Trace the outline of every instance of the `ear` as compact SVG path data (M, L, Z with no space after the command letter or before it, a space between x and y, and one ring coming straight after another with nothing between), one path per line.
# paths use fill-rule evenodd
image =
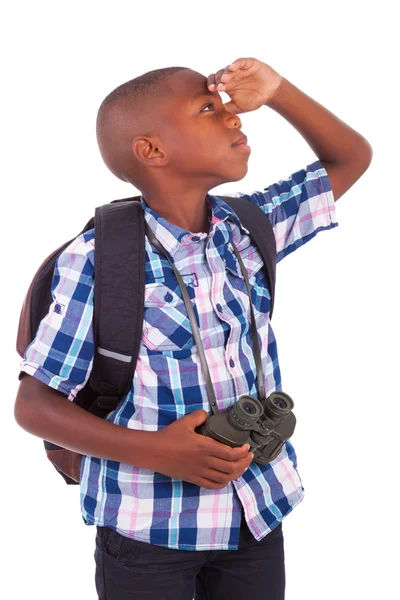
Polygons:
M148 165L149 166L162 165L167 163L167 156L161 148L159 142L156 138L136 137L132 142L132 151L135 157L140 161Z

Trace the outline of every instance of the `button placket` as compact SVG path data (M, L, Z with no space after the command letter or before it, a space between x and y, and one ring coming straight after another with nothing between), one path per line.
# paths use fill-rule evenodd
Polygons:
M206 248L205 254L207 263L211 272L212 279L211 292L211 299L219 318L222 318L222 320L227 321L225 313L222 304L218 300L223 297L223 292L225 276L225 265L220 255L210 257L209 255L214 249Z

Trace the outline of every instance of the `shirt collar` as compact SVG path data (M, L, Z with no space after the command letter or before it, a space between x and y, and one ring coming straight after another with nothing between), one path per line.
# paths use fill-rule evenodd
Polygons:
M180 245L189 243L198 242L208 237L207 233L193 233L178 226L171 223L148 206L142 195L140 200L145 213L145 218L147 223L157 238L166 250L172 255L176 252ZM245 234L249 234L248 230L243 226L239 218L230 206L220 198L211 194L207 194L207 199L209 211L209 219L211 226L229 220L236 224Z
M219 197L208 194L208 196L212 204L212 214L211 223L222 221L230 220L239 226L243 233L249 234L249 232L242 224L239 218L230 205Z

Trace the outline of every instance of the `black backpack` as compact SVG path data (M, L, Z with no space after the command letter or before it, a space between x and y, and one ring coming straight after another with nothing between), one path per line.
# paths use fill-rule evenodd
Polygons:
M139 196L110 202L95 208L95 216L90 219L78 236L91 229L95 229L95 260L93 327L95 350L92 371L86 384L77 394L73 402L102 419L115 409L131 388L142 336L144 309L145 263L145 219ZM50 254L40 266L31 283L22 306L17 337L17 352L23 359L26 349L35 337L41 320L46 316L53 301L51 287L55 264L59 256L75 238L74 237ZM217 196L232 207L249 233L262 258L271 298L270 319L273 313L276 273L276 246L274 232L269 218L258 206L242 198ZM47 457L68 484L79 484L82 455L44 440ZM20 381L26 373L22 370L19 374ZM118 288L118 295L109 292Z

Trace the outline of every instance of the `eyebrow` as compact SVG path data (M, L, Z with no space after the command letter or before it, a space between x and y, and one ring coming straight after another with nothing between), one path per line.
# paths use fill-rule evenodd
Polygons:
M215 98L216 96L216 92L212 92L209 90L204 90L204 89L196 92L192 97L192 102L201 97L207 96L211 98ZM218 92L217 95L219 96Z

